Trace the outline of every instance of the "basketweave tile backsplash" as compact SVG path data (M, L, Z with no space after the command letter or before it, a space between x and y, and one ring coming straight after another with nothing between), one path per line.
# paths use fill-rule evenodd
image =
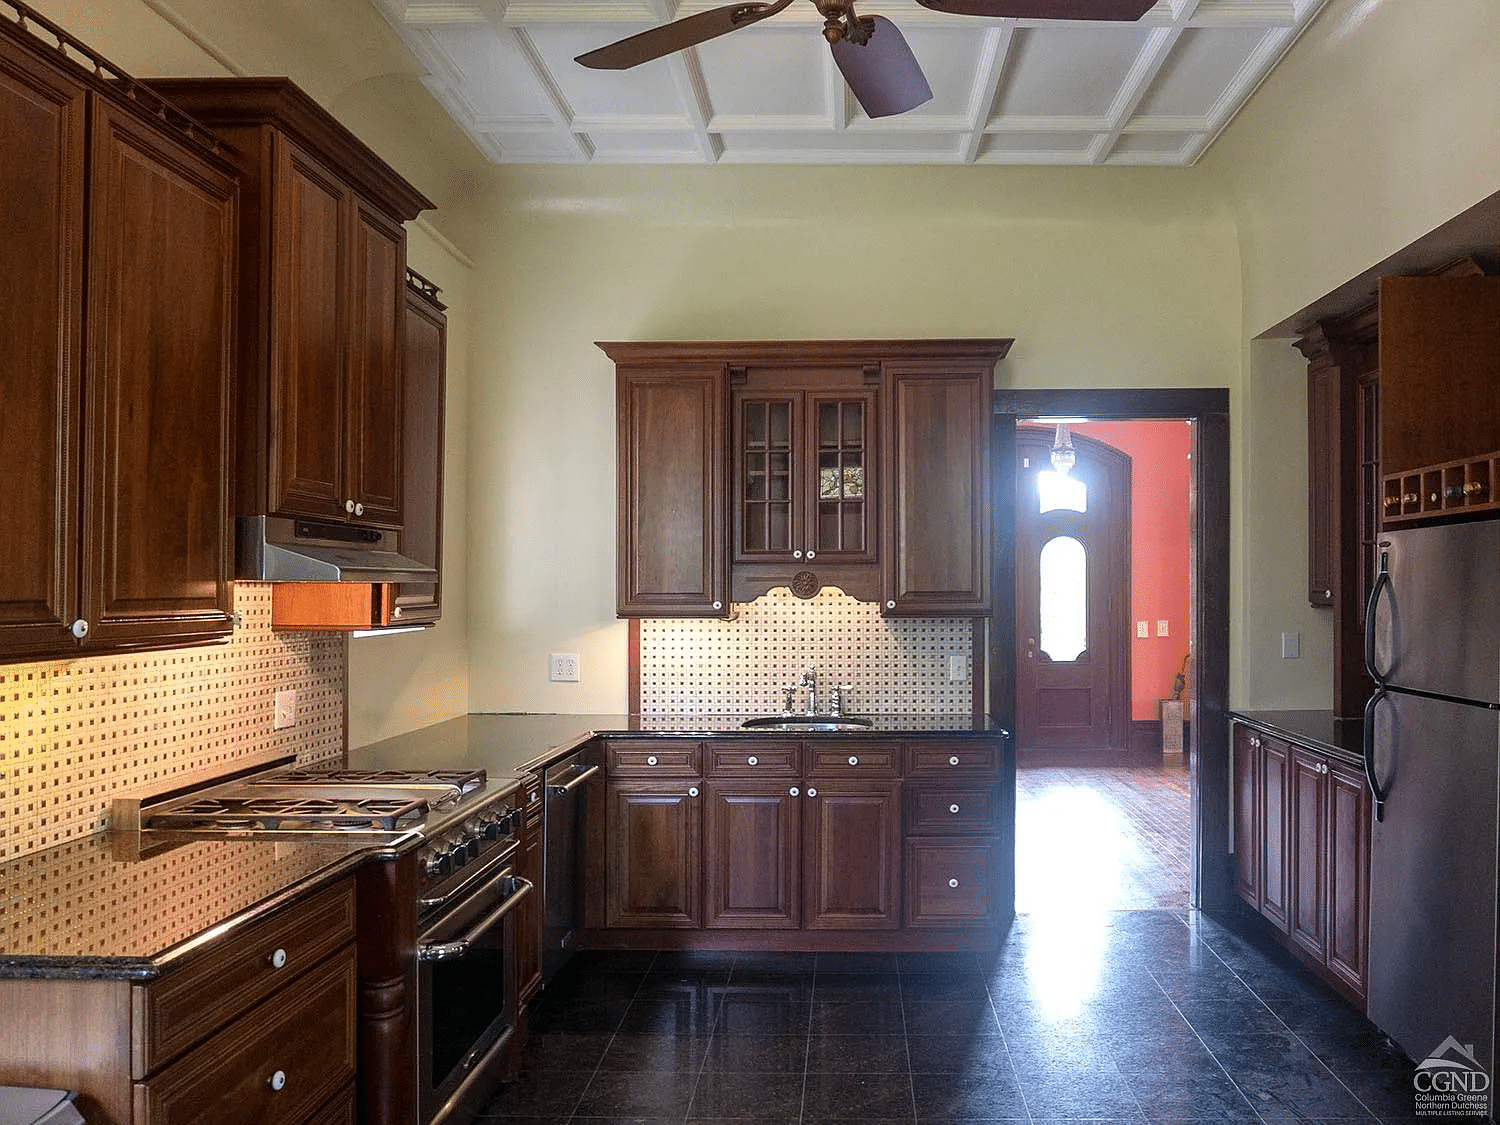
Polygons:
M804 601L781 586L749 603L739 604L731 620L644 620L640 622L639 709L643 715L773 713L782 710L784 690L809 669L816 673L820 706L825 707L833 684L847 685L845 711L857 714L969 714L972 709L972 654L974 621L967 618L883 618L877 603L859 601L831 587ZM966 678L956 682L949 678L950 658L961 659Z
M0 859L10 859L102 830L111 798L124 790L171 787L173 780L207 772L222 773L279 754L295 753L302 763L336 758L343 753L347 640L340 634L282 633L271 630L271 586L237 582L234 605L243 620L226 643L189 648L106 655L40 663L0 665ZM297 690L297 724L273 732L275 693L283 688Z

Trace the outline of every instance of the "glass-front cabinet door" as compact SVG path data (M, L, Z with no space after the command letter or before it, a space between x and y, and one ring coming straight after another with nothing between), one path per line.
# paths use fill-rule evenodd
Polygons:
M736 562L797 562L811 565L873 561L875 557L874 482L875 388L860 386L856 388L771 391L743 388L734 397L736 518L734 550Z

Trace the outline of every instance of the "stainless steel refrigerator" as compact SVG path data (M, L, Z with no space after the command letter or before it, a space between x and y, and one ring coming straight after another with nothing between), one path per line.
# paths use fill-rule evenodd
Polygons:
M1366 614L1366 661L1378 687L1365 714L1365 766L1376 809L1372 829L1368 1009L1370 1019L1419 1064L1438 1056L1462 1071L1468 1051L1486 1076L1495 1074L1497 950L1497 855L1500 851L1500 567L1500 520L1389 531L1379 538L1380 569Z

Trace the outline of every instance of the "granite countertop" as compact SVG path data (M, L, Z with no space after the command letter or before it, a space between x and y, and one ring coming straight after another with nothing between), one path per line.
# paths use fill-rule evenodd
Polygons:
M1363 722L1361 718L1336 717L1331 710L1231 710L1230 717L1291 741L1319 749L1356 763L1363 761Z
M829 738L844 740L938 737L996 736L1006 732L988 719L962 715L874 715L869 729L838 733L742 729L743 715L692 715L680 716L529 714L469 714L349 751L349 765L358 768L482 768L494 775L514 776L533 771L598 735L675 738L723 737L764 739Z

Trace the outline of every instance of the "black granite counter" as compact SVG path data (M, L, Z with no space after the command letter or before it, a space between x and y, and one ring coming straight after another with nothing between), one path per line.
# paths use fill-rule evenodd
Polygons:
M1242 721L1263 731L1290 741L1322 750L1357 764L1362 763L1363 745L1363 723L1361 719L1336 717L1331 710L1244 710L1230 712L1230 719Z
M869 729L849 732L795 732L742 729L743 715L642 716L638 715L470 714L365 746L349 753L349 765L358 768L483 768L493 775L517 775L536 769L598 735L701 739L705 737L758 739L829 738L844 740L941 737L994 736L1006 732L988 720L964 715L874 715Z

